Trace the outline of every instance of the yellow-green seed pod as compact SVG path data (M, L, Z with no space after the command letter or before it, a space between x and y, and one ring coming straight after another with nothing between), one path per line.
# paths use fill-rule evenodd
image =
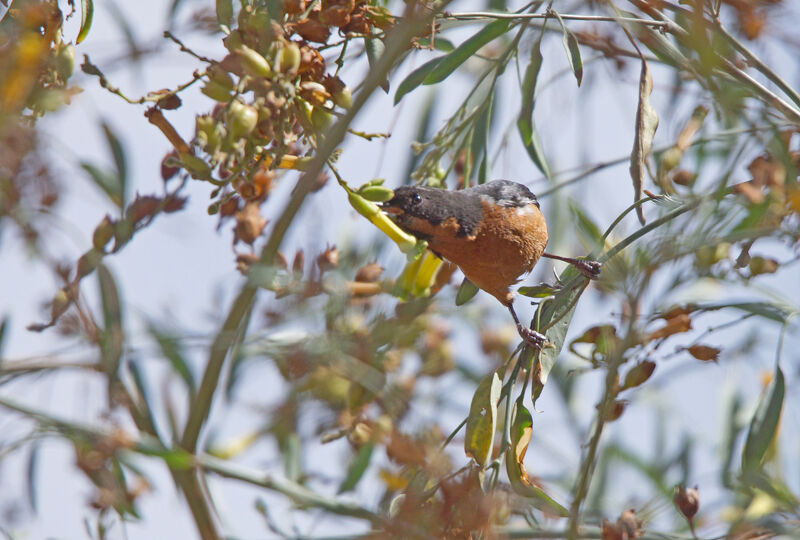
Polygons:
M261 77L268 78L272 76L273 72L269 63L261 54L243 44L236 52L242 62L242 65L247 73L255 77Z
M299 69L301 61L301 53L297 43L290 43L278 51L278 68L281 73L295 73Z
M245 136L252 132L258 121L258 111L253 107L242 103L238 101L233 101L230 106L226 118L226 124L232 138L235 139Z
M195 178L205 179L210 176L210 169L207 163L202 159L189 153L180 153L179 156L184 168Z
M322 107L313 107L311 115L311 122L314 128L318 131L323 131L327 129L331 124L333 120L332 114Z
M203 94L219 102L227 102L231 100L231 94L230 89L225 87L214 80L209 80L204 85L201 90Z
M94 230L92 240L93 247L98 250L102 251L114 235L114 225L109 216L107 215Z
M340 107L344 109L349 109L352 105L352 96L349 88L346 87L332 95L332 99L335 104Z
M55 56L55 68L61 80L66 81L74 73L75 57L75 52L73 44L61 45L57 50Z
M385 202L391 200L395 193L389 188L379 185L371 185L361 188L358 192L359 195L372 202Z
M234 86L234 82L230 74L217 64L210 66L207 71L208 79L215 82L219 85L229 90L233 90Z

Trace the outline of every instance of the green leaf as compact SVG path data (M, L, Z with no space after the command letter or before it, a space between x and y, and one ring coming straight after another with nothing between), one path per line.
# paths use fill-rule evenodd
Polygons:
M81 162L80 165L90 176L94 182L109 198L119 208L123 208L123 195L122 197L123 187L120 179L117 175L110 174L87 162Z
M570 266L560 275L560 280L568 284L556 294L553 300L541 304L537 310L537 315L541 314L539 318L540 322L540 331L546 335L548 342L552 345L534 352L532 387L532 397L534 404L542 391L550 372L555 364L561 350L579 298L590 281ZM527 351L532 348L526 347Z
M574 34L567 28L559 14L553 11L561 26L563 35L562 36L563 44L566 52L573 72L577 81L578 86L581 85L583 73L583 66L578 41Z
M0 323L0 364L2 361L2 352L4 347L6 334L8 330L9 325L10 317L9 315L5 315Z
M158 345L162 354L169 362L172 368L185 383L189 392L190 400L196 395L196 387L193 375L188 362L184 356L182 348L178 337L171 334L158 328L154 322L150 321L147 324L148 332Z
M482 184L488 181L489 158L488 154L490 126L493 112L494 96L494 92L491 92L488 98L483 112L474 123L474 127L472 135L471 147L472 161L480 160L480 165L477 170L478 174L477 179L478 183Z
M603 233L593 220L586 214L582 210L577 204L570 202L569 207L579 231L590 245L593 250L604 246Z
M116 378L120 360L122 356L124 336L122 323L121 302L116 283L111 273L105 265L101 264L96 267L100 289L104 322L104 328L100 338L100 345L102 353L102 365L105 372L112 378Z
M433 70L444 57L440 56L427 62L410 73L399 85L395 94L394 101L395 105L407 94L422 84L425 79Z
M452 52L444 56L432 72L425 77L423 84L428 85L439 83L445 79L463 63L474 54L482 47L507 31L510 23L510 19L500 19L488 24L482 29L459 46Z
M526 69L521 90L522 102L517 125L524 147L533 162L548 179L552 176L544 154L538 134L535 127L534 110L536 91L536 84L543 60L541 52L541 43L547 22L545 18L538 40L532 47L530 60Z
M385 44L381 39L375 38L364 38L365 44L365 50L370 68L374 68L374 67L383 54L385 49ZM381 88L387 93L389 92L389 81L385 78L380 84Z
M544 298L555 295L560 289L560 287L544 283L534 286L525 286L521 287L516 291L520 294L527 297L536 298Z
M128 171L124 149L119 139L108 124L104 120L101 125L114 161L120 186L119 188L123 206L125 203L125 193L128 180Z
M785 390L784 376L780 367L777 366L772 380L763 393L750 425L742 456L742 469L746 472L759 468L768 447L776 435L781 413Z
M81 23L78 35L76 39L76 44L81 43L87 36L92 23L94 8L93 0L81 0Z
M32 443L28 458L26 469L27 476L26 480L28 495L28 501L33 512L36 513L38 506L37 488L38 484L39 458L39 451L40 445L38 441Z
M473 396L465 431L465 455L472 457L481 467L485 466L491 457L497 418L497 409L501 388L501 381L496 371L493 371L480 382Z
M511 445L505 456L506 470L512 489L518 494L528 498L531 505L547 514L565 518L568 514L568 510L555 501L541 489L532 483L524 465L524 459L532 434L532 418L530 412L521 403L517 403L515 416L511 430Z
M230 26L232 22L233 18L233 9L232 0L216 0L216 16L217 20L220 25Z
M455 48L455 45L449 40L445 38L441 37L437 35L433 42L433 49L446 53L452 52ZM430 38L423 38L418 41L419 47L420 49L430 48Z
M361 446L350 464L345 478L338 489L338 494L351 491L355 488L369 465L373 453L374 445L370 443Z
M696 310L707 311L713 311L728 308L733 308L777 322L785 324L794 311L791 307L767 302L734 302L732 303L704 304L696 306Z
M478 292L479 288L466 278L464 278L457 292L455 302L457 307L463 305L472 299Z

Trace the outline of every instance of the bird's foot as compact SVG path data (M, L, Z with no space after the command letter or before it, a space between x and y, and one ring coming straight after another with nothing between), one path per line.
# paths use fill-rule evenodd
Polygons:
M577 259L571 264L582 274L591 280L595 280L599 278L602 270L602 264L597 261L582 259Z
M548 344L546 336L530 328L526 327L521 324L517 324L517 329L519 334L525 342L537 349L541 349Z

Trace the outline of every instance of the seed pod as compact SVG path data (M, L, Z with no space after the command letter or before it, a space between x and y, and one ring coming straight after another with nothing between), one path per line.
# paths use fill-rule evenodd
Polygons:
M208 68L207 73L209 80L213 81L219 85L229 90L234 89L234 82L229 73L218 64L214 64Z
M296 73L300 66L301 60L301 51L296 43L290 43L278 51L278 70L282 73Z
M625 377L622 389L626 389L636 387L640 385L650 378L656 366L654 362L648 360L644 360L636 365L628 371Z
M352 105L352 96L349 88L345 87L343 89L333 94L332 97L333 102L338 106L344 109L349 109Z
M699 509L699 492L697 486L688 489L683 486L676 486L674 490L673 501L676 506L681 513L687 520L691 528L694 530L693 518Z
M230 89L226 88L214 80L209 80L204 85L201 90L203 94L219 102L226 102L230 101L231 97Z
M311 114L311 122L314 128L318 131L323 131L327 129L332 123L333 117L330 112L325 109L321 107L314 107Z
M237 139L252 132L258 121L258 111L253 107L242 103L238 101L233 101L228 110L226 118L226 124L233 139Z
M71 43L67 45L63 45L58 48L54 59L55 69L59 77L62 81L66 81L74 73L75 57L74 47Z
M358 191L359 195L368 200L374 202L385 202L391 200L395 193L389 188L377 185L372 186L368 186L363 188Z
M182 153L178 155L184 167L193 177L203 179L210 177L210 169L207 163L202 159L189 153Z
M65 289L61 289L55 294L51 303L51 320L54 321L60 317L65 312L72 302L68 294Z
M113 238L114 232L114 224L109 215L106 215L103 220L98 224L93 233L92 242L95 249L102 251L108 243Z
M272 77L273 72L269 63L261 54L243 44L236 52L237 56L241 59L242 65L247 73L255 77L262 77L267 78Z

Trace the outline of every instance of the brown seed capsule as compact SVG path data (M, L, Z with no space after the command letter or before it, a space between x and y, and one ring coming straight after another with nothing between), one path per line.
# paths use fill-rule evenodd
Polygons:
M608 407L604 413L604 420L607 422L612 422L618 419L623 413L626 407L628 402L625 400L614 400Z
M699 509L699 492L697 486L693 488L686 488L683 486L676 486L674 489L673 502L685 518L692 524L693 518Z
M355 281L360 282L376 282L380 280L383 269L381 266L373 262L362 267L356 272Z
M688 352L697 359L703 361L710 361L717 362L720 350L721 349L699 344L688 347Z
M625 377L623 385L623 389L636 387L642 384L651 377L656 365L653 361L646 360L639 363L629 370Z
M317 258L316 262L321 272L337 268L339 260L339 253L336 247L332 246L327 248Z
M241 212L237 212L236 217L237 221L234 232L236 241L242 241L248 244L252 245L261 234L268 221L260 215L259 206L257 203L247 203Z

